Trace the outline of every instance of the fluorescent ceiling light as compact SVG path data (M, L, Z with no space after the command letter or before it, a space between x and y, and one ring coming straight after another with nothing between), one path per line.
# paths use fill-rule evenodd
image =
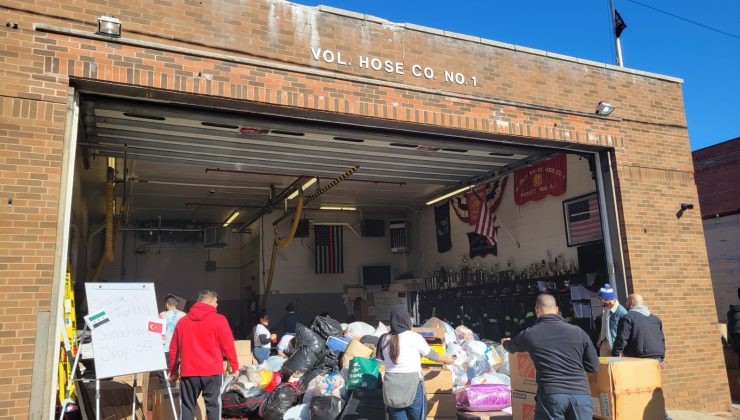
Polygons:
M228 219L224 222L223 227L227 227L229 225L239 216L240 212L237 210L235 210Z
M465 191L472 189L475 185L468 185L470 186L463 187L443 195L426 202L426 205L431 205L446 199L457 195Z
M307 190L310 186L317 182L317 178L314 177L309 180L302 185L300 190L296 189L291 195L289 195L287 199L290 200L298 196L299 192L299 191L303 191Z
M334 206L320 206L320 210L324 210L343 211L357 211L356 207L352 207Z

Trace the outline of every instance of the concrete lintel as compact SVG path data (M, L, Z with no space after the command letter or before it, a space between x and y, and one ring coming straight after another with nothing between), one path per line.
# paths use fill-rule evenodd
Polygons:
M502 42L488 39L484 38L481 38L480 41L481 44L492 46L500 48L507 49L514 51L516 50L516 46L512 44Z

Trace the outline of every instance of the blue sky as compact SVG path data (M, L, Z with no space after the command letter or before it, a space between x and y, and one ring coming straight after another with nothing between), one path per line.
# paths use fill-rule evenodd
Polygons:
M616 7L629 27L622 33L622 47L625 66L641 70L684 78L684 97L692 151L704 147L740 136L740 40L708 30L646 8L630 0L615 0ZM607 63L614 63L613 44L610 37L608 0L455 1L425 0L366 1L356 0L297 0L299 4L314 5L321 4L377 16L396 22L409 22ZM691 20L740 36L740 0L637 0L643 3Z

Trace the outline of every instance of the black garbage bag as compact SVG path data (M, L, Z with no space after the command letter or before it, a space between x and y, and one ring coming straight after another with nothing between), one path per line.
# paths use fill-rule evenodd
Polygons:
M348 400L340 418L342 420L368 420L381 419L385 418L385 406L382 393L382 389L371 390L359 388L353 390Z
M288 383L281 383L272 391L259 409L259 416L266 420L282 420L284 413L297 403L301 393L295 385Z
M267 391L258 387L254 387L246 391L244 395L237 391L228 391L222 394L222 416L228 418L248 418L257 412L268 396Z
M317 333L302 324L298 323L296 327L295 348L307 347L313 351L316 352L322 351L326 345L325 338L323 338Z
M343 336L343 331L341 325L338 321L330 317L317 316L312 323L311 329L317 333L326 340L331 336Z
M296 372L305 372L314 367L317 361L318 354L307 347L300 347L282 364L282 370L283 376L289 376Z
M314 396L311 400L309 407L311 420L334 420L341 414L344 401L340 398L335 396Z
M332 373L340 371L340 362L342 353L337 350L329 350L327 349L319 353L316 363L314 367L323 370L327 373Z

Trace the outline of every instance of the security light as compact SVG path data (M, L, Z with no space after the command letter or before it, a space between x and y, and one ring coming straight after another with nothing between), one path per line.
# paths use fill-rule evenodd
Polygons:
M604 117L608 116L614 111L615 107L610 104L606 102L603 101L598 103L596 110L596 114L600 116L604 116Z
M120 37L122 29L122 24L120 20L116 18L107 16L100 16L98 19L98 28L97 33L102 35L106 35L116 37Z

